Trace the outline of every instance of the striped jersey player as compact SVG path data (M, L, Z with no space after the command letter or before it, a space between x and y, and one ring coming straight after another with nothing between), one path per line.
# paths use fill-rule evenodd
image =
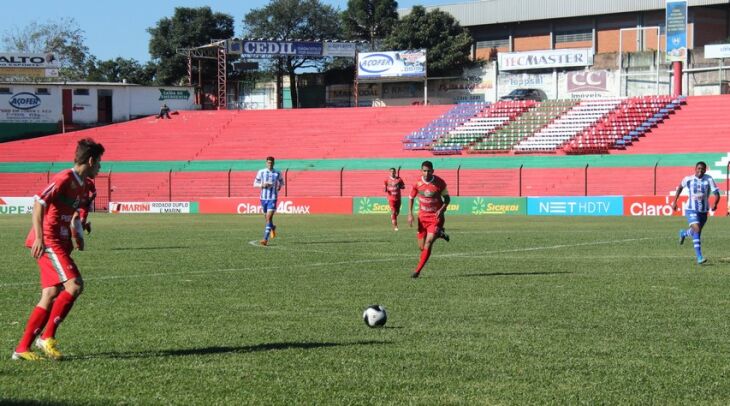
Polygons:
M277 201L279 192L284 185L284 180L280 171L274 169L275 161L274 157L270 156L266 158L266 168L259 170L254 181L253 186L260 189L260 198L262 210L265 215L265 225L264 236L260 243L261 245L268 246L269 237L274 238L276 235L276 227L273 222L273 217L276 211Z
M706 174L707 164L701 161L695 165L695 175L685 176L678 187L673 204L673 208L676 212L678 208L677 202L680 195L685 188L688 192L688 198L685 213L689 226L688 230L683 229L679 231L679 243L682 244L687 236L692 238L698 264L702 264L706 262L706 258L702 255L701 244L701 232L707 220L709 210L716 211L720 198L719 189L714 180L711 176ZM711 193L714 197L714 201L710 205L709 198Z

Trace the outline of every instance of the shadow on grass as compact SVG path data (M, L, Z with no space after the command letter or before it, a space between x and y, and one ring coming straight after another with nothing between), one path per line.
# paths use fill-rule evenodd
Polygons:
M346 244L352 244L375 243L391 243L387 240L364 240L333 240L311 241L307 241L291 243L294 245L316 245L329 244L333 245Z
M56 400L43 400L21 399L6 399L0 396L0 404L5 405L70 405L75 403L68 403Z
M358 341L354 342L339 343L325 342L296 342L268 343L246 346L219 346L196 348L188 348L161 350L155 350L136 352L108 352L93 354L82 356L68 356L65 360L77 360L107 358L112 359L127 359L146 358L171 357L197 355L208 355L238 353L246 353L266 351L273 351L295 349L303 349L307 350L312 349L343 346L388 344L390 341Z
M503 272L481 273L475 273L453 276L456 277L481 277L504 276L524 276L543 275L566 274L571 274L574 272L559 272Z
M112 248L109 250L114 251L122 251L143 250L157 250L180 249L189 249L192 247L188 246L163 246L159 247L122 247Z

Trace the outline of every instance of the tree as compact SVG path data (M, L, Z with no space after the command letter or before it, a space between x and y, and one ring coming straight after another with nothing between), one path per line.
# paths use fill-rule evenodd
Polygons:
M339 37L340 31L340 21L338 13L332 6L322 4L319 0L273 0L263 8L250 10L244 17L244 35L250 38L274 38L280 40L287 40L302 39L306 40L323 39L335 39ZM323 59L304 58L294 56L276 57L273 66L277 76L277 82L281 83L282 74L288 74L291 86L292 104L295 108L298 104L298 93L295 84L295 72L297 68L313 67L311 68L322 67Z
M165 17L157 22L156 26L147 30L151 36L149 47L150 54L157 64L156 82L160 84L169 85L185 83L187 76L187 57L176 53L178 49L196 47L210 43L215 40L221 40L233 37L234 33L234 20L230 15L213 12L210 7L190 8L176 7L172 18ZM208 70L214 75L215 69Z
M450 14L435 9L427 13L422 6L414 6L410 14L398 21L393 31L384 41L384 48L392 50L427 49L427 68L429 76L444 76L461 74L464 68L474 65L475 62L470 59L471 48L473 39L466 29L462 28Z
M348 5L346 10L342 14L343 27L346 35L349 39L357 39L369 41L371 50L376 50L375 41L387 37L391 32L395 24L398 20L398 15L397 11L398 3L394 0L348 0Z
M142 65L134 59L126 59L119 57L113 60L99 61L95 57L91 57L88 62L86 70L88 73L87 80L91 81L108 82L115 82L117 83L125 81L129 83L144 85L149 85L153 82L157 67L152 61Z
M42 24L33 22L21 30L5 31L2 41L6 50L12 52L45 53L54 53L58 59L60 64L59 74L60 78L70 80L82 80L85 76L85 67L88 57L89 48L84 44L84 32L73 18L63 18L56 22L52 21Z

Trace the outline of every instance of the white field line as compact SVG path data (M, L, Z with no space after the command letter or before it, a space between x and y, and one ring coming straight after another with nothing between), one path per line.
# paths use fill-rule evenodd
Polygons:
M628 239L589 242L572 244L565 244L545 246L485 251L479 253L467 252L447 254L436 254L432 257L441 258L476 258L487 257L499 254L540 251L541 250L553 250L589 246L624 243L650 240L653 238L634 238ZM259 266L253 267L207 270L178 272L162 272L142 274L116 275L110 275L91 278L83 278L87 281L97 281L167 276L194 275L201 275L217 273L275 269L280 269L280 266ZM405 254L398 256L389 255L385 258L372 258L357 260L292 264L290 268L305 268L357 264L401 261L406 258L415 259L415 254ZM32 282L12 283L0 283L0 288L34 285L38 285L37 281ZM276 247L283 250L288 250L283 247ZM253 240L250 245L256 246ZM263 247L259 248L275 248L273 247Z

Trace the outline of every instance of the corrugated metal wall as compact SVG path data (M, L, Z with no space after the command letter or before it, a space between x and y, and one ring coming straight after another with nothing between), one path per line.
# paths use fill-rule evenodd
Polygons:
M665 0L526 0L483 0L475 2L426 7L427 10L438 8L453 15L462 26L484 25L509 22L526 21L621 13L651 10L663 10L665 6ZM723 4L730 4L730 0L688 0L689 7ZM400 9L399 14L404 15L409 13L411 9Z

